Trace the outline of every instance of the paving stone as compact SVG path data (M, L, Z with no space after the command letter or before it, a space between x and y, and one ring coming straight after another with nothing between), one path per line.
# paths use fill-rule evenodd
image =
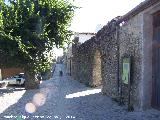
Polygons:
M118 106L118 104L113 101L108 97L100 93L90 94L84 96L80 96L87 93L86 91L89 90L93 91L101 87L95 88L89 88L75 80L71 79L66 73L63 65L57 64L56 67L55 72L52 79L45 81L40 85L40 89L36 90L28 90L20 89L19 91L14 89L10 90L1 90L3 92L0 97L0 120L18 120L18 118L12 118L17 116L19 116L19 120L26 117L27 120L64 120L101 120L160 120L160 111L152 109L144 111L140 111L128 112L126 111L124 106ZM26 104L30 102L35 104L36 111L32 113L28 113L25 109ZM63 68L64 72L64 76L60 77L59 72L60 68ZM43 95L38 97L37 101L33 102L33 97L39 93L38 95ZM8 119L4 117L13 117ZM71 97L66 98L67 95ZM42 106L39 106L36 104L40 104ZM42 98L44 94L45 98ZM4 93L8 94L2 95Z

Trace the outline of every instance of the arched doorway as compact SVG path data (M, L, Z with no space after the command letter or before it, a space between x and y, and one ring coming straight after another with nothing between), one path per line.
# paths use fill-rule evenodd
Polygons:
M98 50L96 50L93 57L93 66L92 77L92 81L91 86L93 87L100 86L102 83L101 68L101 58L100 51Z

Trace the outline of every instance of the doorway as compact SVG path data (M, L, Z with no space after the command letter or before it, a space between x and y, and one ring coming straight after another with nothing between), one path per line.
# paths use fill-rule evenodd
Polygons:
M100 86L102 83L101 66L101 58L100 51L98 50L96 50L94 55L93 62L94 60L93 65L92 77L92 81L91 86L93 87Z
M153 73L152 78L153 82L152 83L152 107L159 109L160 109L160 11L156 13L153 16L153 52L152 61L152 65L153 69L152 67L153 72L152 75Z

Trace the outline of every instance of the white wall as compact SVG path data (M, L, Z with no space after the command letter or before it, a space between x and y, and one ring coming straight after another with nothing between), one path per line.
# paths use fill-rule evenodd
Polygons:
M82 43L83 43L88 40L95 35L87 34L79 34L79 42Z

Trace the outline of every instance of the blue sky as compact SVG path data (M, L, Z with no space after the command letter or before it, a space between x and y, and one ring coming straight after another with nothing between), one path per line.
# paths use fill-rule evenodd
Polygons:
M110 20L118 16L121 16L125 14L131 10L132 9L139 4L145 0L74 0L74 5L81 7L82 7L81 9L77 9L75 13L75 15L73 19L72 24L70 28L72 30L76 32L95 32L96 26L99 24L105 25Z

